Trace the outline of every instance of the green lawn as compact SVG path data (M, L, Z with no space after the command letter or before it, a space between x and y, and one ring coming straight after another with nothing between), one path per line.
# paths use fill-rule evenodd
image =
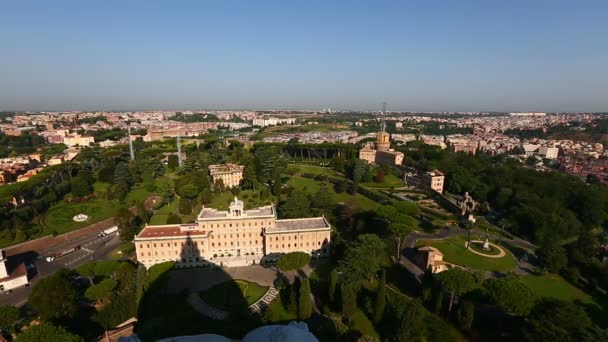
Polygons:
M547 297L551 297L562 300L579 300L586 303L594 302L591 296L569 283L558 275L552 274L546 274L544 275L529 275L522 278L521 279L527 286L540 296Z
M269 305L270 314L267 318L269 322L277 323L281 323L285 324L287 322L297 320L297 314L288 311L281 305L280 295L278 295L274 301Z
M418 241L417 245L422 246L429 245L438 248L444 255L444 261L482 271L493 271L506 273L515 269L517 262L510 252L505 248L507 255L501 258L488 258L472 253L465 248L465 244L466 238L461 236L457 236L444 240L424 240Z
M261 286L255 283L243 280L230 280L213 287L200 293L201 297L205 303L218 309L229 311L233 310L235 306L243 306L246 302L246 307L258 301L265 294L268 289L268 286Z
M297 176L289 177L287 184L299 190L302 190L311 195L317 192L324 183L329 190L331 196L336 203L344 203L352 201L360 208L364 210L374 210L382 205L358 193L354 195L354 196L346 192L340 193L336 193L334 190L333 184L324 182L316 181L312 179Z
M299 173L307 173L320 175L324 175L338 177L342 178L343 176L337 173L329 167L316 166L297 164L290 164L287 168L291 171L295 171Z
M78 203L60 203L48 210L43 219L43 223L46 233L50 234L54 231L60 234L84 227L111 217L115 214L119 207L116 203L101 199L96 199ZM87 215L88 219L83 222L74 222L73 217L81 213Z
M386 175L384 181L380 183L374 182L376 181L362 183L363 186L370 188L389 188L393 187L397 188L405 186L404 185L403 181L398 177L394 175ZM374 171L374 175L375 177L375 173Z

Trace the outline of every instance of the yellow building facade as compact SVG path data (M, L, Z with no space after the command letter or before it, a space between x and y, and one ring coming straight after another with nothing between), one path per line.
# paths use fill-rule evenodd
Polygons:
M235 198L227 211L221 211L211 208L203 208L199 214L195 223L170 225L147 225L134 239L138 261L147 267L167 261L174 261L178 267L205 266L215 264L229 267L251 265L267 260L274 260L284 253L299 251L308 253L315 257L328 256L329 249L331 226L324 217L293 219L277 219L275 207L271 205L245 211L243 202Z

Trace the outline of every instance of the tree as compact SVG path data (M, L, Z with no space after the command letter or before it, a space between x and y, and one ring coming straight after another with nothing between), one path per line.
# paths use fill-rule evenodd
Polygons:
M405 236L412 231L416 223L411 215L417 214L417 208L412 204L405 202L399 202L394 205L388 206L381 206L377 211L378 217L387 224L387 229L396 240L397 250L396 257L399 261L402 242Z
M298 317L299 320L305 320L309 319L312 313L312 307L310 285L308 276L303 275L301 278L301 283L299 292L299 296Z
M84 340L79 336L69 332L62 327L53 325L46 322L39 323L41 324L32 325L17 336L14 342L38 342L42 341L49 342L80 342Z
M186 184L181 186L177 187L176 191L177 193L180 197L184 197L190 199L196 198L197 194L198 196L198 191L197 187L193 184Z
M385 179L385 173L383 169L378 169L374 178L374 182L379 183L383 183Z
M68 270L63 269L48 277L40 279L38 283L34 285L28 299L28 301L43 320L49 320L67 318L74 318L78 309L78 293L73 285L69 280Z
M563 247L561 247L558 241L552 238L547 238L536 252L537 253L539 265L550 272L554 273L558 273L562 268L566 266L567 262L567 258L565 250Z
M303 252L292 252L281 255L278 260L277 265L280 270L284 272L299 269L301 268L310 262L310 254Z
M348 320L350 320L356 311L357 309L357 288L355 288L356 285L352 283L342 283L341 290L341 299L342 309L341 307L342 316Z
M468 292L476 288L478 285L474 277L471 273L455 268L439 273L436 277L443 288L450 292L451 295L448 310L448 312L451 312L452 307L455 296L459 296Z
M137 216L142 224L146 224L148 223L150 218L148 210L145 207L144 201L140 201L136 203Z
M88 288L85 292L85 297L93 301L101 301L108 298L118 283L112 279L105 279L99 283Z
M305 193L299 190L293 190L284 202L280 203L278 210L279 214L282 218L295 218L310 217L310 202L307 197Z
M192 202L190 199L186 198L180 198L178 205L178 210L180 214L184 215L188 215L192 213Z
M278 197L281 191L282 187L282 181L281 176L279 172L275 172L275 174L273 178L272 187L272 194L277 197Z
M168 163L167 165L169 169L173 170L177 168L179 164L178 156L173 154L168 156Z
M19 309L12 305L0 305L0 329L7 329L11 327L14 322L18 319L20 315L19 313Z
M497 279L493 278L484 282L483 287L486 295L491 302L506 311L516 315L524 316L528 314L533 307L536 300L536 297L533 291L526 285L518 279Z
M374 323L379 324L383 317L385 309L386 301L386 272L382 269L381 275L376 294L376 297L374 313Z
M327 186L323 185L312 197L311 206L316 209L321 213L328 210L332 207L333 203L332 197L330 192Z
M132 182L131 174L129 169L129 165L128 164L124 162L119 162L121 163L117 164L114 172L114 176L113 178L114 184L123 184L129 187L131 186Z
M592 327L592 322L583 308L572 302L553 299L542 299L533 309L529 315L523 330L524 337L528 341L581 341L588 334L588 330Z
M335 302L335 296L336 288L338 281L338 273L337 269L333 269L330 273L328 294L330 303L330 304L334 304Z
M206 189L203 189L200 195L200 200L203 205L211 204L213 197L212 193L209 188L204 188Z
M459 304L457 308L456 315L456 320L460 328L466 330L470 329L472 325L474 319L475 311L475 306L472 301L466 300L462 300Z
M243 172L243 188L246 189L251 189L255 190L257 186L258 180L257 176L255 163L253 159L250 159L250 160L246 165Z
M176 214L172 212L170 212L167 216L166 224L180 224L181 222L181 218Z
M89 282L91 286L94 285L93 279L95 274L95 270L96 264L95 262L89 262L82 264L76 268L76 271L83 277L89 278Z
M120 208L114 218L114 224L118 227L120 240L124 242L128 242L132 241L136 233L138 228L136 224L135 217L131 211L124 207Z
M220 194L224 192L226 187L225 186L223 179L219 178L221 179L216 180L214 185L214 189L220 192Z
M396 341L403 342L422 341L426 340L426 334L427 336L424 320L425 315L424 308L417 298L411 301L403 313L400 326L396 337Z
M99 261L95 263L95 266L94 271L96 275L106 277L110 277L114 275L117 271L121 263L117 261L113 260L102 260L104 261Z
M113 182L113 179L115 170L114 166L104 166L99 170L98 175L98 180L101 182L109 183Z
M376 234L363 234L358 237L357 241L351 243L347 248L343 259L339 263L339 267L344 274L345 281L350 283L357 284L368 276L371 280L380 268L380 259L384 252L385 245L381 239Z
M73 178L72 179L70 183L71 192L73 196L78 198L87 196L91 193L93 189L91 185L82 177L78 176Z

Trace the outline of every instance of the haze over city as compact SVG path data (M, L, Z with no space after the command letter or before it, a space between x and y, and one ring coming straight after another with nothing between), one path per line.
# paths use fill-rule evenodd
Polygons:
M391 110L424 111L606 111L608 107L607 88L608 70L606 66L608 25L605 19L608 8L606 1L431 1L419 2L359 1L338 2L318 1L289 2L281 1L181 1L177 2L115 1L91 2L74 1L4 2L0 5L0 110L133 110L158 109L299 109L378 110L380 102L387 101Z

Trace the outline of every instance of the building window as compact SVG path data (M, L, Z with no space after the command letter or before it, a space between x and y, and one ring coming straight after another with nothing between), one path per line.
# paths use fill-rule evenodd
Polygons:
M291 244L288 244L288 248L292 247L291 246Z
M282 244L282 248L286 247L284 246L286 245Z
M163 247L163 243L162 244L161 242L160 247Z
M177 247L177 243L174 243L174 247Z
M147 244L147 248L150 248L150 246L151 245Z
M215 247L215 243L212 243L212 247Z
M154 242L153 247L156 248L156 244Z

